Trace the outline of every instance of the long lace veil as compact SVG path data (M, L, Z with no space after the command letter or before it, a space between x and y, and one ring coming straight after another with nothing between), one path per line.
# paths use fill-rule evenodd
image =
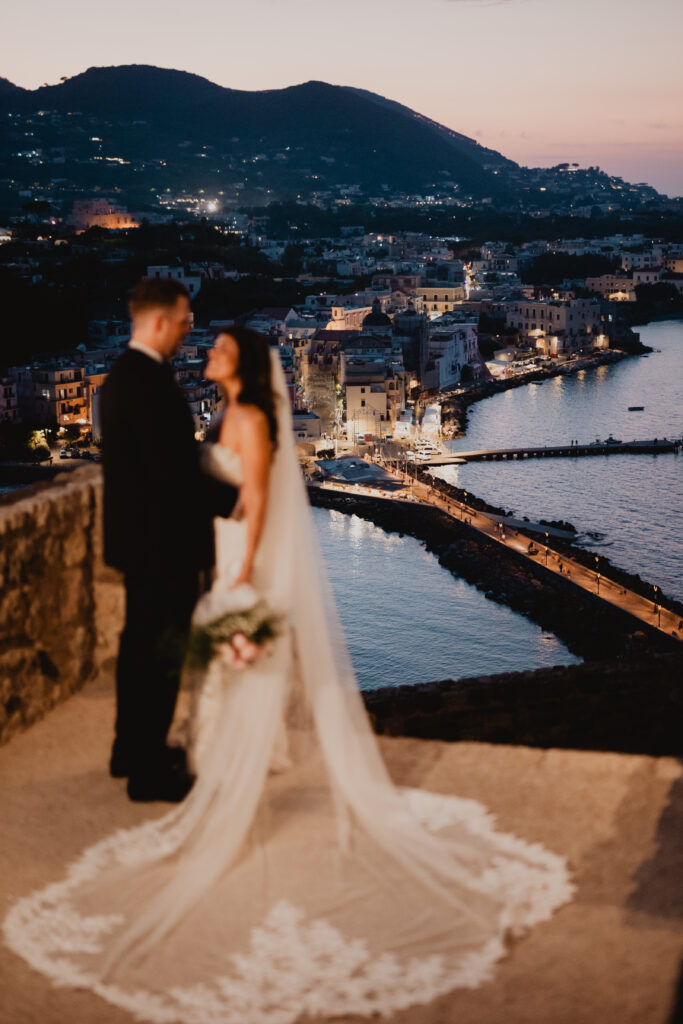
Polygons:
M330 589L295 448L287 386L277 350L272 351L272 374L277 403L278 441L272 464L266 518L254 570L254 587L288 623L269 653L247 670L229 672L216 658L203 681L203 727L197 749L198 781L185 803L162 818L116 833L87 849L69 870L66 879L17 902L5 921L5 938L14 949L58 983L84 985L144 1020L190 1024L287 1024L301 1013L388 1013L463 985L480 985L504 950L505 930L541 921L572 894L563 859L495 830L484 808L472 801L395 788L388 775L363 704ZM218 550L230 551L239 526L217 521ZM272 773L273 754L284 745L288 750L286 770Z

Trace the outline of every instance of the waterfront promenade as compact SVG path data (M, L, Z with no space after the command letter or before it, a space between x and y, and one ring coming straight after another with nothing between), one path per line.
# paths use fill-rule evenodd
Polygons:
M406 474L391 468L389 464L381 462L382 467L390 472L396 481L404 483L404 489L399 495L395 492L388 493L370 486L346 486L338 483L317 485L329 489L352 494L356 493L403 503L407 501L431 506L436 508L511 551L520 557L543 567L543 571L562 577L567 582L620 609L646 625L679 640L683 640L683 623L680 617L661 605L653 599L649 600L609 578L603 573L585 566L574 559L554 550L550 544L540 540L531 540L528 536L500 521L500 517L494 517L446 495Z

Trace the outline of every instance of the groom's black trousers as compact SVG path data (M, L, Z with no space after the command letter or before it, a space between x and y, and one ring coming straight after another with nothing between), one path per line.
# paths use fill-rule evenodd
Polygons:
M198 596L198 573L196 569L170 564L153 575L132 570L125 574L126 609L125 626L121 635L116 679L117 695L116 748L128 759L133 775L150 775L161 769L167 734L173 718L189 633L191 615Z

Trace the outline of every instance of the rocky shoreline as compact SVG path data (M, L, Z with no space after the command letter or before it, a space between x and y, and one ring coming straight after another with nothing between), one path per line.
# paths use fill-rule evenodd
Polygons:
M573 653L586 660L603 661L663 650L679 650L679 643L594 596L578 589L566 580L481 535L478 531L434 508L387 499L374 498L311 487L309 493L313 506L333 509L369 520L387 532L415 537L437 556L439 563L455 575L482 590L489 599L512 608L560 638Z
M681 734L683 654L680 644L572 585L537 563L531 563L435 508L386 499L372 498L310 487L311 504L368 519L386 531L414 536L436 555L441 565L485 593L487 598L510 607L559 637L573 653L585 659L582 664L443 681L403 680L397 685L362 692L376 733L443 740L480 742L678 756L682 748Z
M595 569L615 582L648 599L653 599L654 586L639 575L616 566L606 557L570 541L556 536L550 536L548 546L551 551L570 557L590 569ZM427 471L418 467L415 472L417 479L459 502L466 501L468 506L479 511L505 516L511 514L504 509L491 505L483 499L449 483ZM663 608L667 608L683 619L683 603L658 591L658 602ZM546 524L576 533L576 528L570 523L553 521ZM539 533L521 527L516 527L518 531L539 543Z

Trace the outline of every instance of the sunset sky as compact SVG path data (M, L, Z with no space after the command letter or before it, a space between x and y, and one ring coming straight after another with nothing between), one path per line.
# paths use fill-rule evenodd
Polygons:
M93 6L91 0L21 0L4 13L0 53L0 75L28 89L78 73L93 65L142 63L191 71L227 87L252 90L284 87L312 79L366 88L401 102L527 165L546 166L567 160L600 167L634 182L646 181L670 195L683 195L683 0L431 0L193 0L120 0L112 7Z

